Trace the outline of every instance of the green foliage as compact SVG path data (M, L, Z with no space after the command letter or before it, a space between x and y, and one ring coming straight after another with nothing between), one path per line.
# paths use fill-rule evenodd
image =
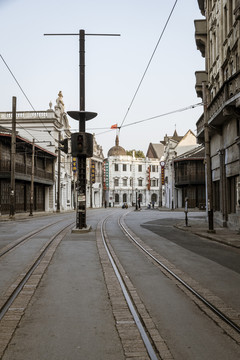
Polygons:
M135 149L131 150L127 150L126 153L127 155L132 156L133 156L133 151L135 151L135 157L138 158L145 158L145 156L143 152L144 151L138 150L134 150Z

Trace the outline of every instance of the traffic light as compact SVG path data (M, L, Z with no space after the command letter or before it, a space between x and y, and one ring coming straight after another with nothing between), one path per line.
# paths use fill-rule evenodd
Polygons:
M64 146L62 148L60 145L59 149L65 153L67 154L68 152L68 138L64 138L66 139L59 141L60 144Z
M71 135L72 149L72 156L76 156L91 157L93 156L93 135L89 133L81 132L77 132L79 133L74 133Z
M84 138L83 134L78 134L77 139L77 148L79 153L83 153L84 147Z

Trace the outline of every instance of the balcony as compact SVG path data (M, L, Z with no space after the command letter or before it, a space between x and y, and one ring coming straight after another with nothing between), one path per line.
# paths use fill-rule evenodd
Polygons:
M203 98L202 89L202 82L207 82L208 78L208 75L206 71L197 71L195 72L196 82L195 89L198 97Z
M211 124L210 131L210 135L216 131L220 132L222 125L229 117L238 115L240 106L240 71L239 71L226 81L224 83L218 92L214 97L208 106L207 112L208 114L208 124ZM204 119L202 115L197 123L197 137L199 142L202 142L204 137Z
M175 186L177 187L181 187L191 185L204 185L205 183L205 174L203 170L201 173L195 174L179 174L177 171L175 175L176 176L175 181Z
M195 29L195 39L197 48L201 53L204 58L205 56L205 51L207 39L207 25L206 20L202 19L200 20L196 20L194 21Z
M178 187L182 187L190 185L204 185L205 183L205 169L202 157L198 159L194 160L183 160L175 162L174 166L175 172L175 186Z
M54 181L54 177L52 172L49 172L42 169L35 168L34 171L34 182L40 183L48 185L53 185ZM26 166L25 164L19 163L16 162L15 167L15 176L16 180L32 181L31 180L31 166ZM9 178L10 180L11 168L11 164L10 160L1 160L0 163L0 178Z

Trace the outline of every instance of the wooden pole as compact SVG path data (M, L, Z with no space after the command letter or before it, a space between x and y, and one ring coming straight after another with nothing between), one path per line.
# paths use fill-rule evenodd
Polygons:
M32 153L31 170L31 181L30 198L30 212L29 216L33 216L33 211L34 195L34 164L35 148L35 141L33 138L32 145Z
M12 127L11 146L11 175L10 194L10 218L14 218L15 212L15 169L16 149L16 97L12 97Z

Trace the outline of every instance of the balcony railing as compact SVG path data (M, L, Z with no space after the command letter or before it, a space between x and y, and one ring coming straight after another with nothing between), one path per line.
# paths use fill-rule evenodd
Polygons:
M223 86L220 89L216 95L208 106L208 123L214 126L218 126L222 124L226 118L223 109L230 105L235 105L236 100L240 98L240 71L235 73L231 78L224 82ZM197 123L197 137L202 139L204 128L204 120L202 115Z
M175 177L175 185L178 186L200 184L204 184L205 182L205 172L198 172L198 174L178 174L178 172L176 172Z
M16 176L17 178L17 174L22 174L26 175L30 178L32 171L32 170L31 166L26 166L25 164L19 163L16 162L15 166L15 170ZM44 180L44 179L48 180L52 180L55 178L54 177L53 173L45 171L46 170L35 168L34 171L34 177L37 178ZM10 173L11 171L11 164L10 160L1 160L0 163L0 174L3 173Z

